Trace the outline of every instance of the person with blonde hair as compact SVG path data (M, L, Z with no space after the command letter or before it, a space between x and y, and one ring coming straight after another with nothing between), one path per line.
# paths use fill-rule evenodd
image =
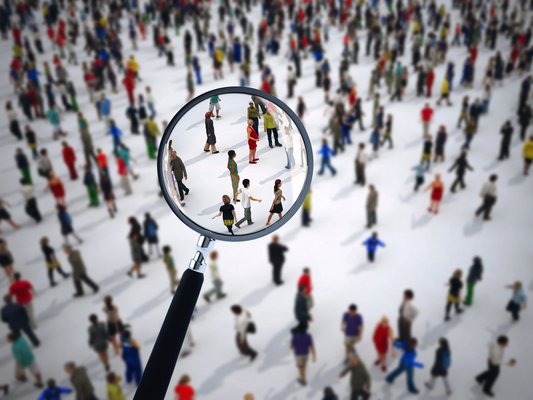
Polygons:
M442 199L443 194L444 190L444 185L441 180L441 175L437 173L433 182L432 182L427 186L426 191L431 189L430 204L428 211L437 214L439 210L439 205Z
M224 224L227 228L231 235L234 235L233 229L233 225L236 219L235 209L231 202L231 198L227 195L223 195L222 198L223 204L220 208L218 213L211 218L214 219L222 215Z
M459 314L463 312L460 306L461 300L461 291L463 287L462 276L462 270L456 269L453 274L448 283L449 289L447 299L446 308L445 321L449 321L450 317L449 315L453 304L455 307L456 314Z
M256 130L253 125L254 123L253 119L248 119L247 124L248 124L247 129L247 135L249 150L249 164L256 164L259 159L255 157L256 153L257 145L258 140L259 142L259 136Z
M383 316L376 326L373 336L373 340L378 356L378 357L373 364L381 368L382 372L387 372L387 355L390 347L392 357L395 358L396 354L395 350L393 346L394 341L394 337L392 328L389 323L389 320L387 316Z

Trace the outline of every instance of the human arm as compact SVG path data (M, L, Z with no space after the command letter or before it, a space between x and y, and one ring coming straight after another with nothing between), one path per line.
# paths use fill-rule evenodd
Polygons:
M378 239L378 240L377 242L379 246L384 247L386 246L385 243Z
M222 212L219 212L214 216L211 218L214 219L220 216L221 214L222 216Z

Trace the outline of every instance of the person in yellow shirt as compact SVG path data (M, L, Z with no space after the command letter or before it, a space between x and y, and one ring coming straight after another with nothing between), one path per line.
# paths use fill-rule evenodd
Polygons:
M533 135L529 137L529 140L525 142L523 146L524 168L524 175L527 176L529 172L529 169L533 161Z
M437 105L440 105L441 101L445 100L447 105L450 106L452 105L449 98L449 82L447 78L445 77L442 83L441 88L441 96L437 102Z
M140 66L138 62L132 54L127 62L126 69L132 72L136 79L140 80L141 82L141 79L139 75Z
M150 115L145 124L144 133L147 149L147 154L150 159L157 159L156 152L157 146L156 142L157 140L157 136L160 136L160 130L157 124Z
M112 372L107 375L107 400L125 400L125 397L123 393L120 385L121 377Z

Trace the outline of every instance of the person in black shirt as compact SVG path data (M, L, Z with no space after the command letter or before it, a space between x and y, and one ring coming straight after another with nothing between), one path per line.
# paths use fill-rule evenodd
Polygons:
M453 183L450 190L454 194L458 183L461 187L463 190L466 186L464 182L464 177L467 169L473 171L473 169L470 165L467 160L467 155L464 151L449 169L448 171L451 172L456 169L456 178Z
M233 229L233 225L236 218L235 209L231 202L231 198L227 195L223 195L222 200L224 204L220 207L219 211L216 215L211 218L214 219L222 215L224 225L226 226L231 235L234 235Z
M447 300L446 308L445 321L449 321L450 317L449 315L451 310L452 304L455 305L455 310L458 315L464 311L460 308L461 296L461 291L463 284L461 280L462 276L462 272L460 269L456 269L449 281L449 290Z
M277 285L283 284L283 281L281 279L281 270L285 261L285 257L284 253L289 250L286 246L279 244L279 235L272 235L272 241L268 247L269 256L269 260L273 267L273 282Z
M500 133L502 136L499 155L498 160L501 161L505 159L509 158L510 148L511 141L514 130L513 126L509 120L507 120L502 127Z
M431 370L431 377L429 381L424 384L430 390L434 389L435 380L440 377L443 379L444 384L447 396L451 396L451 388L449 382L447 378L449 368L451 364L451 352L449 346L448 340L445 338L439 338L439 346L436 351L434 364Z
M49 245L49 241L48 237L42 237L40 241L42 251L45 257L45 262L48 272L48 277L50 282L50 286L52 287L56 286L56 282L54 280L54 270L56 270L63 278L67 278L71 275L67 273L61 268L61 265L55 254L54 248Z

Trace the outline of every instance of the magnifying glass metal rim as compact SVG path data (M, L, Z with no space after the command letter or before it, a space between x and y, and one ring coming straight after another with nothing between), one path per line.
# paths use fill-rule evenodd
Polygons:
M307 131L300 120L290 107L274 96L253 88L238 86L228 86L214 89L206 92L192 99L179 110L170 121L163 134L158 150L157 169L159 182L163 196L174 214L186 225L198 233L209 238L223 241L236 242L252 240L271 234L291 219L301 206L310 187L313 175L313 167L314 167L312 146ZM223 95L225 94L242 94L260 97L273 103L285 112L296 126L300 134L305 147L307 167L306 177L301 192L290 208L281 219L258 231L244 234L229 235L215 232L207 229L199 225L180 210L167 190L165 173L163 169L164 153L171 135L175 127L182 117L195 106L215 95Z

